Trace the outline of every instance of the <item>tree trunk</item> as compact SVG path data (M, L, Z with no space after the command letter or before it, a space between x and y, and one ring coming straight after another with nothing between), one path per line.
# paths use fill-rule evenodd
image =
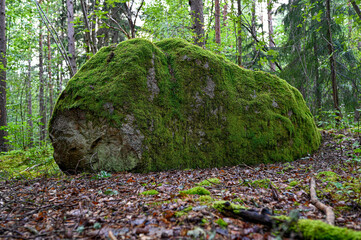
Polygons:
M253 0L252 6L252 10L251 25L251 35L255 37L257 37L256 26L256 1L258 0Z
M275 47L275 45L273 37L274 32L273 31L273 24L272 13L273 15L272 9L273 3L270 1L272 0L267 0L267 13L268 17L269 41L269 46L270 50L273 50ZM271 60L269 61L270 65L270 69L273 73L274 72L276 68L275 63Z
M40 82L39 91L39 104L40 124L40 137L41 145L46 138L46 113L44 97L44 87L43 68L43 40L42 29L42 25L40 22L39 30L40 28L39 43L39 84Z
M90 53L90 50L93 55L97 52L97 51L96 47L91 39L91 30L90 25L88 19L88 12L86 4L84 1L85 0L81 0L81 5L84 21L86 29L85 28L84 38L86 45L86 49L87 53ZM91 55L87 55L88 60L90 56Z
M237 30L237 40L238 58L238 65L241 66L242 66L242 27L242 11L241 0L237 0L237 4L238 4L237 8L238 12Z
M73 0L67 0L67 4L68 24L68 49L71 68L74 74L77 72L76 60L75 47L75 39L74 20L74 5Z
M52 63L51 54L51 45L50 38L50 34L49 32L47 37L48 49L48 79L49 103L50 106L48 107L50 108L49 115L50 117L52 115L53 107L54 107L53 100L54 99L53 88L52 70L51 63Z
M225 0L225 4L223 8L223 25L225 28L228 24L227 22L228 16L228 5L226 0Z
M217 44L219 44L221 43L220 30L220 5L219 0L215 0L215 40Z
M5 0L0 0L0 66L1 64L0 73L0 127L6 127L7 125L7 119L6 98L6 43L6 25L5 18L6 20L5 11ZM7 139L6 141L7 131L5 130L0 130L0 152L5 152L8 150Z
M60 21L61 31L61 40L64 44L65 34L64 32L66 19L67 16L65 4L65 0L62 0L62 6L61 10L62 12ZM63 82L63 77L64 73L63 66L63 60L64 59L60 58L60 73L58 87L58 89L59 95L62 90Z
M314 58L315 64L314 62L315 76L315 80L314 84L315 92L315 104L314 109L315 107L314 113L318 113L322 106L321 97L321 88L320 84L319 71L318 52L317 39L315 35L314 36L313 42L314 41L313 47L314 53Z
M361 21L361 13L360 9L354 0L351 0L351 3L355 11L359 17Z
M327 36L329 55L330 66L331 74L331 80L332 86L333 98L334 108L338 117L336 120L338 125L340 121L342 117L342 115L339 106L339 102L337 85L336 76L336 65L334 53L334 48L333 44L331 27L330 0L326 0L326 13L327 27L328 25L327 32Z
M191 8L190 16L191 14L193 24L192 29L194 33L194 43L199 46L203 47L204 45L204 23L203 8L203 4L202 0L189 0L190 10Z
M34 142L33 135L33 130L32 111L32 96L31 77L31 59L29 59L28 62L28 70L27 89L27 99L28 105L27 103L28 108L27 115L28 134L29 138L29 142L28 146L31 147L33 146L33 140Z

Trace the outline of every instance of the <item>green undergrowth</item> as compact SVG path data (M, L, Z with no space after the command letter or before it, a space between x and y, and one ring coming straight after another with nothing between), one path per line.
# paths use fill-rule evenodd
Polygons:
M169 39L154 43L141 39L133 39L119 44L103 48L85 64L70 81L58 100L50 124L50 133L55 119L60 115L70 111L81 111L85 113L85 118L94 125L107 125L120 129L129 122L130 116L135 119L132 123L135 132L140 133L141 147L136 156L133 149L126 147L116 151L108 151L104 156L95 150L87 155L92 156L91 161L108 164L91 164L101 169L95 170L118 171L131 170L145 172L171 169L204 168L236 165L242 163L250 164L292 161L316 150L320 143L320 135L316 127L312 116L300 92L285 81L273 75L263 72L244 69L213 53L179 39ZM84 170L92 171L88 162L81 165ZM122 157L112 165L110 159L116 159ZM62 161L60 152L58 162ZM95 139L94 146L98 143Z
M49 177L58 176L62 175L62 174L54 160L52 156L53 152L52 147L48 145L41 147L36 147L25 150L15 150L0 154L0 180L15 179L27 179L39 177Z

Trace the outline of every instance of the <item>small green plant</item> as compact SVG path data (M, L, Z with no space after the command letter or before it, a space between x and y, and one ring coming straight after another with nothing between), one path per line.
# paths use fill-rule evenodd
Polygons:
M186 190L182 191L180 191L180 194L184 194L197 195L195 194L200 195L210 195L210 192L206 189L202 187L198 187L200 186L196 187Z
M288 171L293 169L296 168L289 163L285 163L283 169L283 171Z
M92 177L92 179L103 179L108 178L112 176L112 174L102 170L102 171L99 172L99 173Z
M201 225L205 225L209 223L209 220L204 218L202 218L201 223Z
M227 228L228 224L229 223L225 222L222 218L220 218L215 222L222 228Z
M101 224L97 222L98 223L94 223L93 228L96 229L100 229L101 228Z
M110 189L106 189L106 190L102 192L102 191L97 192L101 194L102 193L106 195L116 195L120 193L116 190Z
M299 181L296 181L294 180L290 182L289 185L289 186L293 187L299 184Z
M156 190L152 189L151 190L145 191L140 194L145 195L147 196L148 195L156 195L160 193Z

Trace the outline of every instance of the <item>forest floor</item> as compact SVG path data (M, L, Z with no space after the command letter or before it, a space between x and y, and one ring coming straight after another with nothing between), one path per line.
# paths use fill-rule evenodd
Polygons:
M264 164L253 166L243 165L218 169L171 171L145 174L127 173L110 174L103 172L96 175L86 175L66 176L55 178L43 178L0 181L0 239L166 239L277 239L287 239L274 229L258 224L250 223L234 217L226 217L212 207L214 201L223 200L238 204L257 211L266 208L274 215L287 215L293 210L298 210L302 218L325 220L325 215L310 203L309 182L312 175L316 178L318 198L324 203L332 207L336 216L335 225L361 231L361 208L359 158L359 136L346 132L322 131L323 141L319 150L310 156L290 163ZM180 192L198 186L208 190L210 195L205 191L197 191L203 195Z

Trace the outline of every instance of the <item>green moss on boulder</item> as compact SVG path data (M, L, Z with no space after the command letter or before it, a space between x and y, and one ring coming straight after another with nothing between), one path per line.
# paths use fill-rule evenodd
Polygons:
M291 161L317 149L320 143L320 135L316 128L312 116L299 91L280 78L263 72L243 69L219 56L179 39L171 39L154 43L141 39L134 39L112 46L103 48L84 65L70 81L58 100L49 127L50 135L54 148L54 158L62 170L69 171L122 171L126 170L145 171L157 171L169 169L199 168L227 166L243 163L249 164Z

